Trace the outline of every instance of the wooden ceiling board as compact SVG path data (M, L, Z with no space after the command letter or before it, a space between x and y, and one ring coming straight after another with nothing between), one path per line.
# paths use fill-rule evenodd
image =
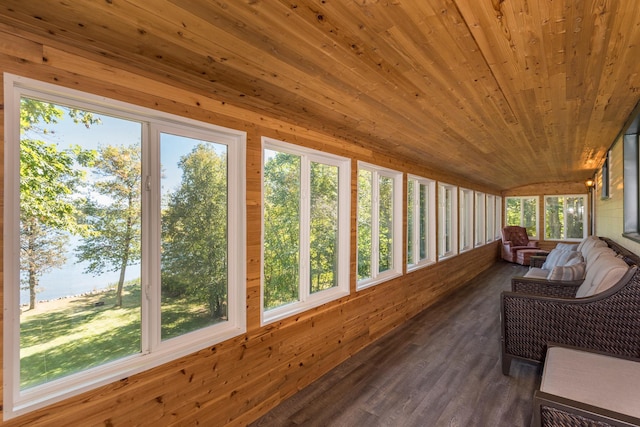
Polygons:
M592 176L640 97L640 2L605 0L277 0L191 1L165 0L116 0L87 2L3 0L0 6L0 24L50 40L55 48L100 55L130 72L138 70L242 108L348 140L368 149L377 150L498 190L545 182L580 181Z

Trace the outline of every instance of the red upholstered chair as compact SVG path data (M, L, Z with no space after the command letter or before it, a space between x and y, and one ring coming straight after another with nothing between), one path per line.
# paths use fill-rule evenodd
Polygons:
M505 226L502 231L502 258L507 261L517 263L517 254L518 250L538 248L538 240L529 240L526 229L524 227L516 226Z

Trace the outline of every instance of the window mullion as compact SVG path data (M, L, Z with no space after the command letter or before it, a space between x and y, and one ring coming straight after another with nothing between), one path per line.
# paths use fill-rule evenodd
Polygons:
M300 257L299 262L300 274L299 283L300 301L306 301L310 294L310 201L311 197L310 192L311 186L310 159L306 156L301 156L301 175L300 179L301 191L300 216L300 243Z
M161 275L160 268L161 246L161 178L160 155L160 140L161 130L157 125L143 126L142 145L142 171L144 187L142 193L142 243L141 247L142 251L141 302L141 347L143 354L152 351L160 346L161 338Z
M371 178L372 203L371 204L371 243L372 247L371 258L371 278L373 279L377 278L379 271L379 192L379 175L377 171L372 171Z
M413 208L414 212L413 223L413 260L411 260L411 264L417 264L421 261L420 250L420 245L421 231L420 233L422 213L420 204L421 190L422 186L420 180L415 180L413 191Z

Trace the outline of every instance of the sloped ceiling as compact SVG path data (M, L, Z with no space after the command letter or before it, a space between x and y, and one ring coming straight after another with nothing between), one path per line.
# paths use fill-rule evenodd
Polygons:
M70 47L97 53L210 95L226 102L330 134L422 164L431 169L452 173L499 190L535 183L586 180L600 166L605 153L640 99L640 2L633 0L257 0L107 0L103 1L3 0L0 4L0 24L21 31L28 31Z

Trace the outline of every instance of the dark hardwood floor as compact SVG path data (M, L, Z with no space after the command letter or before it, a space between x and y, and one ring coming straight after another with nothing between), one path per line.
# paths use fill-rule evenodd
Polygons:
M526 267L500 262L473 280L463 289L439 302L338 366L318 380L293 396L253 423L254 427L277 426L403 426L528 426L530 422L532 396L539 383L539 367L524 363L513 361L510 376L501 374L499 336L499 293L509 288L509 277L526 271Z

